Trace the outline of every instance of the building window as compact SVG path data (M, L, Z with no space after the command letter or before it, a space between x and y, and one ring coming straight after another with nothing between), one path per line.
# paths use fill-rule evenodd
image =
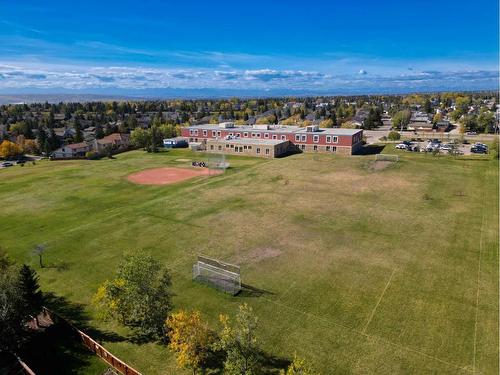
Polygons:
M313 142L318 143L319 141L319 136L318 135L314 135L313 138Z
M332 152L336 152L337 151L337 147L336 146L332 146Z
M247 147L248 146L245 146L247 145L243 146L246 151Z
M304 150L305 150L306 146L305 148L305 145L301 145L301 149Z
M272 137L272 139L277 139L277 135L274 134Z
M255 133L251 133L251 137L254 138L255 138L256 134L255 136Z
M194 135L194 132L191 128L189 131L189 135L192 135L190 136Z
M248 138L246 137L248 137L248 132L244 132L244 137Z
M307 136L306 135L302 135L301 138L301 140L302 142L306 142L307 140Z
M194 135L197 136L198 134L198 130L196 130L198 129L194 130Z
M251 150L252 148L253 147L249 145L248 148L248 150Z
M317 151L318 150L318 146L316 145L314 145L313 148L314 151Z
M221 149L222 151L222 147L220 144L218 147L219 152Z
M203 130L203 136L207 136L207 130Z
M230 132L229 135L230 136L232 137L234 134L235 133Z
M214 145L210 145L210 150L214 150Z
M269 133L264 133L264 138L269 138Z
M333 143L338 143L338 137L337 136L333 136Z
M326 143L331 143L331 136L326 136Z
M265 150L265 154L268 155L269 155L270 151L267 147Z
M256 137L257 135L257 138L261 138L261 133L257 133Z
M256 149L256 153L259 154L260 154L260 149L258 146Z
M212 131L212 137L216 137L216 131Z
M230 148L234 148L234 145L232 144L231 143Z
M229 144L227 144L226 143L225 148L229 148Z
M286 136L285 135L281 135L281 140L286 140Z
M300 142L300 135L298 134L295 135L295 140L296 142Z
M217 131L217 136L220 137L221 137L221 131Z
M329 152L331 148L330 146L326 146L326 151Z

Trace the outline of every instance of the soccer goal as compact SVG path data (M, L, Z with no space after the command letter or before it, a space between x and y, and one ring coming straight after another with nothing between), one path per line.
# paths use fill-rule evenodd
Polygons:
M398 162L399 160L399 156L394 154L376 154L376 161L383 161Z
M197 261L193 266L192 273L193 280L202 283L229 294L236 295L241 291L241 285L240 268L239 266L227 263L214 259L199 255Z
M227 168L229 167L229 163L226 162L226 158L225 154L208 154L207 165L208 170L209 168L209 174L219 174L224 173Z

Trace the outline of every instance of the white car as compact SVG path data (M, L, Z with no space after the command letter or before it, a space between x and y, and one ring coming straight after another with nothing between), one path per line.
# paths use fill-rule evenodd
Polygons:
M406 144L402 143L399 144L394 147L397 149L402 149L406 150L408 146Z
M452 150L452 146L449 144L444 144L441 146L441 150L448 151Z

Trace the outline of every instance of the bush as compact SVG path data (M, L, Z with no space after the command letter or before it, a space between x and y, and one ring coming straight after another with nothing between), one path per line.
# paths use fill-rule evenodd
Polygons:
M388 139L392 141L396 141L400 139L401 137L400 133L396 131L391 131L388 135Z
M99 154L93 151L90 151L86 152L85 156L86 158L91 160L96 159L100 158L99 157Z

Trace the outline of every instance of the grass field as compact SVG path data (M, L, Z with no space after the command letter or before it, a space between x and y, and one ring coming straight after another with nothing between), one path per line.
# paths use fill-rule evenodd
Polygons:
M230 158L231 168L225 175L195 179L169 186L139 186L126 181L127 174L147 168L187 164L177 160L201 156L180 150L152 155L137 151L118 155L115 160L44 162L0 171L0 244L15 260L36 266L44 289L64 298L67 305L89 315L88 326L95 330L108 349L146 374L180 373L167 349L159 345L134 343L126 329L93 319L95 313L89 304L97 286L112 275L123 251L143 248L166 263L172 272L176 308L199 309L215 328L219 312L234 313L241 302L248 302L259 317L261 346L277 358L289 358L296 352L310 361L324 374L337 373L431 373L498 374L498 162L479 157L457 159L401 152L401 162L375 167L372 156L343 157L305 154L274 160ZM191 267L198 253L241 264L243 282L257 289L232 298L191 281ZM47 243L46 268L40 269L30 251L38 243ZM99 361L89 355L73 371L97 374Z

